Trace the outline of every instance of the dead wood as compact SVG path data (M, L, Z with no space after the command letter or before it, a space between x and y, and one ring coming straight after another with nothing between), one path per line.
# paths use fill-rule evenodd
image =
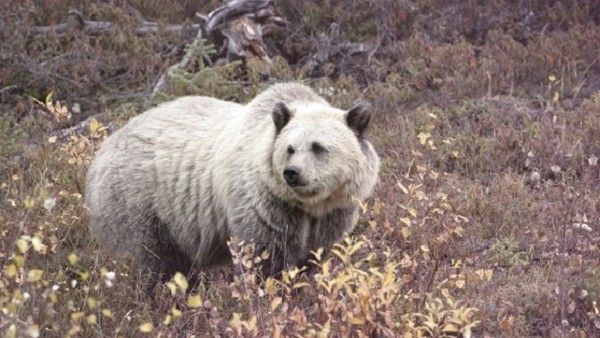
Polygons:
M90 35L100 35L109 33L115 30L118 26L112 22L106 21L96 21L84 20L83 16L78 10L68 10L73 19L67 22L49 26L39 26L34 28L37 36L46 36L51 35L55 37L63 37L69 29L73 29L78 30ZM135 31L137 35L142 36L150 34L163 33L169 33L180 32L184 30L196 30L200 29L200 24L187 25L177 24L173 24L162 26L154 22L143 22L140 26L136 27Z
M222 54L230 61L257 57L265 61L270 60L263 38L277 32L287 22L278 15L272 0L236 0L228 3L212 11L206 18L205 30L207 38L217 46Z
M195 38L191 45L198 46L206 40L215 45L218 52L210 59L207 55L203 56L210 63L223 63L238 60L248 60L256 57L266 62L271 62L263 37L274 34L286 21L278 15L272 0L237 0L228 3L214 10L207 15L196 14L202 22ZM175 69L186 69L201 49L195 48L189 48L180 62L170 67L161 76L152 90L152 96L165 89L167 82L167 74Z

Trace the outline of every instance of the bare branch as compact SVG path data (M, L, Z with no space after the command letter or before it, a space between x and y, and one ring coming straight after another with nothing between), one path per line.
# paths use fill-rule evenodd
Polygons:
M109 33L118 27L114 23L105 21L95 21L83 20L83 18L79 12L71 9L68 13L73 15L77 20L77 25L71 22L63 23L51 26L45 26L35 27L36 35L43 36L51 35L57 37L62 37L71 28L80 30L87 34L94 35L100 35ZM184 29L197 30L201 28L200 24L187 25L175 24L168 25L161 27L158 23L152 22L145 22L141 25L135 28L136 35L142 36L159 33L173 33L183 31Z
M205 38L215 45L220 52L216 59L225 57L229 61L241 59L250 59L256 57L266 62L271 62L266 46L262 37L267 34L272 34L286 21L277 14L272 0L239 0L230 2L214 10L206 16L201 14L195 14L203 23L191 45L196 47ZM152 91L152 98L160 91L164 91L167 81L167 75L174 69L182 69L187 67L195 57L196 48L189 48L180 62L168 68L166 72L162 74Z
M241 0L237 1L231 1L224 5L212 11L208 16L208 23L206 27L207 34L211 35L214 30L221 24L230 21L232 19L248 13L256 13L260 10L272 5L272 0Z

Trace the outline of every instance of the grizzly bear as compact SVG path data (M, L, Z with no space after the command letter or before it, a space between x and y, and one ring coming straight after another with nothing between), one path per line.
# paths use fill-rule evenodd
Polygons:
M297 83L283 83L272 86L245 105L200 96L180 98L163 104L133 118L123 127L105 140L92 163L87 174L85 201L89 209L91 229L99 244L114 253L132 256L137 261L138 273L148 272L167 281L177 270L185 274L227 263L232 258L227 243L232 236L247 244L254 243L256 253L268 251L270 259L263 261L260 271L274 276L286 268L305 264L310 257L310 252L321 247L328 249L354 227L358 212L358 200L364 200L371 195L378 177L379 158L366 136L371 114L368 105L359 104L347 111L335 108L308 87Z

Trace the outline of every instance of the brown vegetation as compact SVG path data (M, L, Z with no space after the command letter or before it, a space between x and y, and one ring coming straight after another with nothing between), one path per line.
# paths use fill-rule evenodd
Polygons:
M284 31L265 41L272 63L254 61L209 65L204 54L219 53L207 44L198 46L198 59L169 76L170 88L155 101L185 94L200 94L244 102L273 81L300 79L312 85L337 106L350 107L357 97L371 101L377 114L370 135L382 158L382 177L374 198L365 206L357 229L330 257L319 260L320 269L311 277L289 270L281 280L256 281L251 247L237 253L235 262L249 272L235 277L229 269L209 272L195 288L179 275L149 299L130 276L130 262L116 261L100 250L90 235L81 195L87 166L102 139L124 121L155 102L149 98L159 76L185 54L184 45L195 37L192 29L139 36L135 30L145 21L192 26L195 12L209 13L219 3L175 0L166 12L162 1L5 1L0 12L0 309L0 331L6 337L103 336L189 336L347 336L594 337L600 335L600 163L600 7L595 0L487 2L422 0L414 1L275 1L281 15L290 21ZM34 27L51 26L71 20L67 10L76 8L88 20L113 22L116 28L105 34L89 35L72 25L59 36L38 36ZM65 129L87 119L85 128Z

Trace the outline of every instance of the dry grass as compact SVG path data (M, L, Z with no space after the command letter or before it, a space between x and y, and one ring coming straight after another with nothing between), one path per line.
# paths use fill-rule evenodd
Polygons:
M381 178L373 199L366 204L356 230L329 257L318 260L319 269L311 277L289 270L282 279L256 280L252 247L238 252L234 263L246 272L235 276L230 268L208 272L195 287L180 276L156 290L156 296L150 299L130 276L130 262L113 260L91 239L82 198L84 177L90 160L105 136L151 103L131 96L148 90L171 59L159 53L182 37L138 38L126 29L111 36L92 39L73 32L69 40L36 39L25 29L2 33L0 61L12 66L0 69L0 82L18 86L0 93L0 264L0 331L6 337L105 336L174 336L441 337L594 337L600 334L599 230L600 220L600 30L595 2L574 0L532 8L533 18L497 5L483 7L470 1L444 6L438 1L420 0L417 7L394 1L393 10L403 12L411 24L380 27L352 12L358 2L327 2L331 12L321 18L312 1L281 3L287 13L308 13L305 19L295 16L304 34L327 30L330 17L357 25L356 37L345 25L341 36L362 40L384 38L380 51L348 73L336 68L326 77L309 81L336 105L347 108L360 96L372 102L377 115L370 135L382 158ZM187 18L195 2L178 1L171 13L162 13L157 1L139 1L127 6L111 2L64 2L51 8L42 3L7 1L0 18L10 24L45 25L65 19L62 9L77 6L99 21L112 15L127 28L143 19L170 22ZM178 74L167 97L195 92L243 102L262 89L260 69L237 64ZM270 80L306 79L307 71L276 57ZM55 138L51 133L95 113L102 113L85 131ZM80 114L71 109L77 101L83 108ZM467 30L484 22L489 24L477 31ZM15 50L23 51L18 58L6 57ZM461 20L450 20L457 11L462 12ZM384 0L371 2L382 7L389 4Z

